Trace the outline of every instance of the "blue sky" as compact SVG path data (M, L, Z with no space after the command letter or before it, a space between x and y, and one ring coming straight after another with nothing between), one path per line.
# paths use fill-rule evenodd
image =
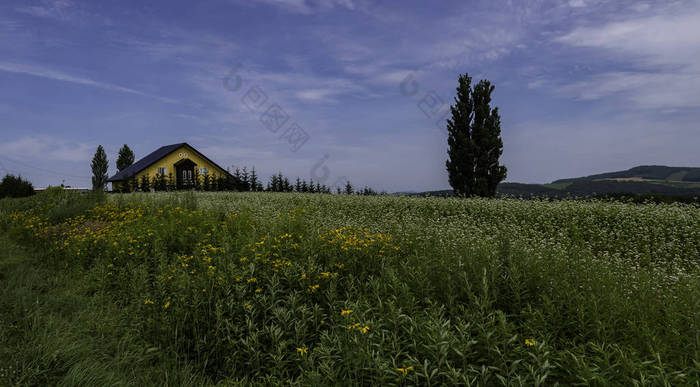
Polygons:
M162 145L186 141L225 167L254 165L262 177L280 171L289 176L310 177L331 185L347 177L356 185L391 191L449 188L445 171L446 135L440 126L443 104L452 102L458 74L466 72L476 79L487 78L495 84L494 103L500 108L508 181L539 182L651 164L700 167L700 1L611 1L589 0L382 2L358 0L216 0L203 2L42 0L0 3L0 172L20 173L41 187L51 183L90 186L90 160L98 143L106 147L112 175L117 151L124 142L132 146L138 159Z

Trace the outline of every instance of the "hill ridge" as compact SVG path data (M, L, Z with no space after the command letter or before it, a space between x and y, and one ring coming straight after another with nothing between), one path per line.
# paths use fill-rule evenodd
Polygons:
M626 170L609 172L574 178L566 178L553 181L552 184L565 183L570 183L583 180L592 180L630 178L636 178L648 180L661 180L681 182L700 182L700 168L696 167L671 167L663 165L640 165Z

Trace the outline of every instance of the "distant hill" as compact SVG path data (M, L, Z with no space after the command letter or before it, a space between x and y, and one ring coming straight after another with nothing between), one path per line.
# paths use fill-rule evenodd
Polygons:
M612 172L593 175L582 177L556 180L552 184L563 183L572 183L578 181L605 180L612 180L633 179L638 181L651 180L649 181L678 182L700 182L700 168L686 167L679 167L657 166L639 166L623 171Z
M651 166L639 166L623 171L611 172L576 178L561 179L548 184L501 183L498 188L498 194L503 195L522 197L547 197L556 198L575 197L612 196L623 194L655 196L669 196L690 198L695 197L700 197L700 168L686 167ZM452 190L442 190L417 193L402 193L403 195L416 196L453 196Z

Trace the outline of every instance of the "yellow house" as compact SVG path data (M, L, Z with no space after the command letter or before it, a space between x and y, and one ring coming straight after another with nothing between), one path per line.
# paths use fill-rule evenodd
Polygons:
M128 181L135 178L137 182L141 181L142 177L146 176L151 179L161 176L173 179L177 189L194 188L195 176L206 176L231 177L230 173L219 166L187 143L179 143L164 146L149 154L113 176L106 181L112 182L112 190L118 191L126 185Z

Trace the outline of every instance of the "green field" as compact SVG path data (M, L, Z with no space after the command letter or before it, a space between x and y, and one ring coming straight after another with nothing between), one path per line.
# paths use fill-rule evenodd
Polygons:
M0 259L0 385L152 385L253 384L350 385L697 385L700 381L700 210L691 205L643 205L596 201L532 201L509 199L455 199L275 193L175 193L90 196L51 190L30 198L0 201L2 236Z
M550 183L548 184L542 184L542 186L549 188L561 190L565 189L572 183Z

